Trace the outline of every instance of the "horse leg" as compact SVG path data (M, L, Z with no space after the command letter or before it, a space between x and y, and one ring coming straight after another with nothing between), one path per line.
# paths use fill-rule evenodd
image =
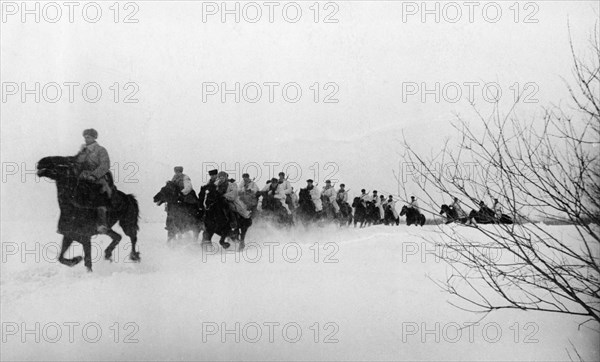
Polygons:
M92 268L91 249L91 238L89 237L85 237L81 242L84 252L84 264L86 267L88 272L92 272Z
M227 236L227 232L223 232L223 233L220 239L219 243L224 249L228 249L230 247L230 243L229 243L225 241Z
M73 241L74 240L66 236L64 236L62 241L62 245L60 253L58 260L61 263L70 267L76 265L84 259L80 256L70 259L64 258L64 255L71 245Z
M104 255L106 260L112 261L112 253L115 248L119 243L122 238L122 236L111 229L107 230L107 235L113 240L105 250Z

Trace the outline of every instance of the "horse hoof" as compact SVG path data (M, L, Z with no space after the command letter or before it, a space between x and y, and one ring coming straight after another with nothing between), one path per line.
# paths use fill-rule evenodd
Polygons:
M87 272L89 273L93 272L92 267L90 266L87 267Z
M221 244L221 245L224 249L228 249L230 247L230 243L226 242L219 243Z
M110 262L114 261L112 259L112 252L107 250L105 252L105 260L112 261Z
M83 259L83 257L82 256L78 256L72 259L63 259L65 258L59 259L59 262L70 267L72 267L76 265L82 261Z
M133 252L130 254L130 258L132 261L139 262L141 259L139 252Z

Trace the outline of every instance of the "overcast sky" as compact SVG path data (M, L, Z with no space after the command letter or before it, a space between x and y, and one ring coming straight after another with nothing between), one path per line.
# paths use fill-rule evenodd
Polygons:
M483 91L484 85L502 89L501 105L509 107L518 87L531 103L520 105L519 111L525 118L537 115L544 104L565 102L567 94L563 79L571 76L568 21L575 47L583 50L599 14L597 1L479 2L429 2L426 16L420 2L363 1L341 2L276 2L271 3L226 2L234 13L223 16L222 2L163 1L115 2L78 3L72 8L59 3L29 2L30 13L24 13L20 2L2 2L1 32L1 78L2 220L22 217L33 211L43 217L53 217L58 213L53 185L24 172L46 155L74 155L83 141L82 130L92 127L99 131L98 142L108 149L120 190L138 195L144 215L163 215L151 202L151 197L172 174L172 166L183 165L197 192L209 167L222 164L237 178L246 170L263 186L270 171L279 172L284 166L298 189L308 177L323 183L325 177L344 182L353 194L363 188L397 193L393 171L401 171L399 152L402 133L422 152L439 151L442 140L456 136L449 123L454 111L469 116L468 95L485 112L491 105ZM235 6L239 6L239 22L235 21ZM74 89L71 103L68 90Z

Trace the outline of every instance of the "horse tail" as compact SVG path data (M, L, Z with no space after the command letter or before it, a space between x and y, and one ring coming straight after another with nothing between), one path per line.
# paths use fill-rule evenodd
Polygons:
M132 227L135 231L139 231L139 221L140 217L138 201L133 194L125 194L127 208L124 216L122 222L126 223L128 227Z

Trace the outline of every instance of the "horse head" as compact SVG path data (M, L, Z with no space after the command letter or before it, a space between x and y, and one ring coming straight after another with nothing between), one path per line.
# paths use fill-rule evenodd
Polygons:
M405 205L404 205L401 210L400 214L398 215L402 216L405 215L408 211L408 207Z
M177 201L180 192L178 187L175 183L171 181L167 181L165 185L161 189L158 193L154 196L153 201L159 206L166 202L167 203L172 203Z
M63 177L76 176L77 174L77 169L75 159L74 157L49 156L41 159L37 164L37 175L40 177L47 177L53 180Z
M439 213L441 215L445 213L446 215L450 215L450 207L448 205L444 204L442 206L441 204L441 209Z

